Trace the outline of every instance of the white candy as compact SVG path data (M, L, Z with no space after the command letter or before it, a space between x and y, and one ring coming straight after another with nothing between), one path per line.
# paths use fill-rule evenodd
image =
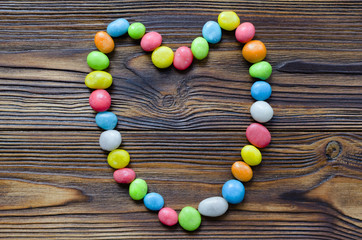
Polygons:
M250 111L251 115L255 121L262 123L268 122L273 116L273 110L272 108L267 102L263 101L256 101L255 104L254 102L250 108Z
M217 217L223 215L228 209L228 203L224 198L220 197L210 197L201 201L198 207L198 210L201 215L211 217Z
M109 130L102 132L101 136L100 134L99 143L101 148L106 151L111 151L117 149L120 145L122 140L121 135L118 131L114 130Z

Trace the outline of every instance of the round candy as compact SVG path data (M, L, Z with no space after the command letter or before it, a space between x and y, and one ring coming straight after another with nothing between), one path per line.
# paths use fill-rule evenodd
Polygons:
M87 63L89 66L91 68L95 70L102 70L106 69L109 65L109 60L107 56L103 53L98 51L93 51L89 53L87 57Z
M209 47L208 43L205 39L201 37L196 37L198 38L194 39L191 45L191 50L193 54L193 55L196 59L201 60L207 57L209 51Z
M193 55L191 49L185 46L181 46L183 47L180 47L176 50L173 62L174 67L179 70L184 70L188 68L191 64L193 61Z
M101 32L97 32L94 39L95 43L96 46L98 50L104 53L109 53L113 51L115 44L114 46L114 42L111 36L107 33L103 31L99 31Z
M249 73L252 77L257 78L264 80L268 79L270 76L272 72L272 67L269 63L265 61L261 61L252 65L249 69Z
M141 39L144 35L146 30L145 26L141 23L140 22L136 22L131 24L128 29L128 33L131 38L136 40Z
M151 192L146 195L143 200L146 208L152 211L159 211L164 205L164 201L163 197L159 194L154 192Z
M233 176L240 181L245 182L247 182L251 180L253 176L253 172L250 166L244 162L240 161L236 161L232 166L231 169Z
M153 52L151 57L154 65L159 68L166 68L172 65L173 60L174 58L174 54L171 48L163 46L156 48Z
M258 123L253 123L249 125L246 131L246 136L249 142L253 145L259 148L263 148L270 144L271 139L271 135L267 128L262 125Z
M238 42L245 43L249 41L254 37L255 33L255 28L253 24L249 22L245 22L241 24L237 27L237 28L235 32L235 36Z
M226 182L225 183L222 188L222 195L225 199L228 202L232 204L236 204L240 203L244 199L245 191L244 185L239 181L237 180L230 180Z
M148 187L146 182L142 179L137 178L130 184L129 189L129 194L132 199L136 200L140 200L144 198L147 193Z
M128 184L132 182L136 177L136 175L134 171L132 169L128 168L121 168L123 169L119 169L115 171L114 171L113 175L114 179L117 183Z
M122 149L115 149L109 153L107 159L108 163L112 168L116 169L120 169L125 167L129 164L130 160L130 156L128 152ZM115 130L111 130L109 131L113 131Z
M112 37L118 37L123 35L127 32L129 27L129 23L126 19L120 18L110 23L107 27L107 33Z
M266 56L266 48L263 42L262 42L258 40L253 40L248 42L244 45L244 46L242 50L242 54L245 59L246 60L251 63L256 63L262 61Z
M267 102L263 101L256 101L255 104L254 102L250 108L250 111L251 115L255 121L262 123L268 122L268 121L272 119L273 115L273 110L272 108Z
M224 198L220 197L210 197L201 201L198 207L198 211L199 211L201 215L211 217L217 217L223 215L228 209L228 204L226 200Z
M252 85L251 89L251 93L252 97L256 100L263 101L269 98L272 92L272 88L271 88L270 84L264 81L257 81Z
M140 43L141 47L144 51L152 51L154 50L161 45L162 41L162 37L159 33L155 32L150 32L146 34L142 37L142 38Z
M172 226L176 224L177 224L178 220L178 215L176 211L171 208L165 207L160 210L158 214L158 219L159 217L160 222L168 226Z
M193 231L197 229L200 226L201 222L201 216L199 212L194 208L190 206L187 206L183 208L179 214L178 220L181 227L188 231Z
M105 130L111 130L115 128L117 124L118 120L116 115L115 114L111 112L106 111L104 112L100 112L96 115L95 120L97 125L101 128Z
M102 89L99 89L94 91L90 94L89 101L90 106L95 110L95 111L100 112L106 111L111 105L111 99L110 95L107 91Z
M114 130L109 130L102 132L99 139L99 143L102 149L106 151L111 151L119 147L121 143L122 139L121 135L118 131Z
M225 12L221 12L218 17L218 22L221 28L225 30L230 31L234 30L239 26L240 22L240 20L238 16L235 12L231 11L223 11Z
M213 21L209 21L205 23L202 30L202 34L206 41L213 44L220 42L222 35L222 31L219 24L217 22Z
M259 150L255 146L251 145L247 145L243 147L241 151L241 156L242 158L245 162L247 164L250 166L255 166L260 164L262 160L262 156Z
M88 88L95 89L105 89L111 86L112 82L112 76L108 72L102 71L93 71L87 75L85 79L85 83Z

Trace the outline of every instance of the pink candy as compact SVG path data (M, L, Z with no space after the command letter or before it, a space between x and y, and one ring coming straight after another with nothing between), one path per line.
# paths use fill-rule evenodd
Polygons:
M251 41L255 34L255 28L253 24L249 22L244 22L238 26L235 32L235 36L238 42L245 43Z
M142 38L140 43L141 47L144 51L152 51L154 50L161 45L162 41L162 37L159 33L155 32L150 32L146 34L142 37Z
M178 220L178 215L176 211L171 208L165 207L166 208L162 208L159 212L158 215L160 222L168 226L172 226L176 224L177 224Z
M262 125L258 123L253 123L249 125L246 131L246 136L249 142L253 145L259 148L263 148L267 146L270 143L271 139L271 135L267 128Z
M99 112L103 112L107 110L111 105L111 97L109 93L105 90L101 89L99 89L92 92L89 98L89 103L92 108L96 111Z
M193 55L191 49L187 47L183 46L181 47L180 47L176 50L173 62L174 67L179 70L184 70L188 68L191 64L193 60Z
M114 180L118 183L123 183L128 184L132 182L136 177L136 175L134 171L132 169L128 168L117 169L113 174Z

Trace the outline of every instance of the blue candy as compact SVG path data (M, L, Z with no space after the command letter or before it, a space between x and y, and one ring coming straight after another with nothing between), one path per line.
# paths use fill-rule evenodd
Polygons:
M97 125L101 128L105 130L111 130L115 128L117 124L118 120L116 115L115 114L111 112L106 111L104 112L100 112L96 115L95 120Z
M164 205L164 200L162 196L160 194L152 192L153 193L148 193L143 199L145 207L149 209L149 210L156 211L160 210Z
M225 183L222 188L222 195L226 201L232 204L237 204L241 202L244 199L245 191L244 185L239 181L237 180L230 180L226 182Z
M272 88L271 88L270 84L264 81L257 81L252 85L251 90L251 94L254 99L259 101L263 101L269 98L272 92Z
M107 27L107 33L112 37L117 37L121 36L126 33L128 32L129 25L130 25L128 21L126 19L120 18L110 23Z
M213 21L209 21L205 23L202 30L202 34L206 41L213 44L220 42L222 35L222 33L221 28L217 22Z

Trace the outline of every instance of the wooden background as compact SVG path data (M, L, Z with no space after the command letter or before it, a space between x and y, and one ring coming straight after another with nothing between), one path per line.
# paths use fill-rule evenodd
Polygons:
M158 1L0 1L0 239L9 239L218 239L362 239L362 146L361 141L362 121L362 1L354 1ZM130 200L127 187L116 184L112 178L112 170L106 163L106 154L98 146L100 131L93 120L95 115L88 103L89 91L84 84L84 78L90 71L86 63L86 55L94 49L93 37L97 31L105 30L108 23L120 17L126 18L131 22L142 21L149 30L159 31L163 36L164 44L173 48L190 44L194 38L200 36L203 24L209 20L215 20L222 10L235 10L243 21L253 22L257 28L256 38L265 42L268 50L267 59L274 69L270 82L274 91L269 101L275 112L273 120L266 125L272 134L272 143L262 151L263 163L254 169L254 179L246 185L246 197L242 204L231 206L227 214L216 219L204 218L200 229L190 234L179 227L166 227L159 223L157 214L146 210L142 203ZM138 176L146 180L150 190L163 194L167 205L178 210L187 205L196 207L202 199L220 194L223 183L232 178L230 170L232 163L240 159L240 149L246 144L245 129L252 121L248 109L253 102L249 92L253 81L248 74L249 65L241 56L241 45L235 41L233 33L224 32L222 42L211 46L209 57L202 61L196 61L188 71L180 72L173 68L158 70L152 65L149 54L145 54L139 46L139 42L123 37L116 39L116 51L110 55L111 63L109 71L114 76L114 83L110 91L113 101L111 110L119 116L118 128L124 139L123 148L131 153L131 164Z

